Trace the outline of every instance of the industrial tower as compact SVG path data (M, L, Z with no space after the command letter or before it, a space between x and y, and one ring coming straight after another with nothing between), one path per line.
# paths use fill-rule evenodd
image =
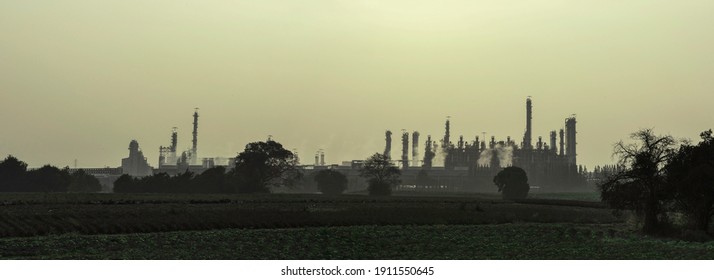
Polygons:
M198 125L198 109L200 108L195 108L195 111L193 115L193 136L191 152L191 164L195 164L194 165L198 163L197 145Z

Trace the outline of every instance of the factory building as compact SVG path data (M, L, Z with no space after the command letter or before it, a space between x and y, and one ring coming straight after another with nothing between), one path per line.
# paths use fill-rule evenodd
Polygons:
M139 143L135 140L131 140L129 147L129 155L127 158L123 158L121 166L123 174L127 174L131 176L138 177L149 176L153 174L153 172L142 152L139 148Z

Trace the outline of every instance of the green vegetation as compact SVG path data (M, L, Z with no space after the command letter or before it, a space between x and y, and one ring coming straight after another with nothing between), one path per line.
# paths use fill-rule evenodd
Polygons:
M355 195L332 196L314 195L236 195L104 194L48 194L32 196L28 194L1 194L0 199L0 237L43 235L69 233L92 234L148 232L185 230L201 230L235 228L283 228L313 226L391 225L474 224L494 224L518 222L555 223L616 223L621 221L613 216L608 210L599 208L591 202L571 202L567 205L554 205L550 203L518 203L469 197L375 197Z
M504 201L494 194L473 194L456 197L393 196L379 197L360 195L327 196L323 195L233 194L151 194L4 193L0 198L0 258L11 259L710 259L714 258L714 242L697 243L643 236L632 230L632 225L614 216L598 202L552 199L559 197L591 196L586 193L540 194L534 199Z
M714 242L696 243L645 237L623 230L617 225L531 224L525 223L493 225L361 226L288 229L240 229L89 236L73 235L0 239L0 258L21 259L714 259Z

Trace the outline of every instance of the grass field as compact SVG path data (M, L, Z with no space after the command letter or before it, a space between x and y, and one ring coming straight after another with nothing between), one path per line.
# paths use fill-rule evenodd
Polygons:
M591 202L540 200L525 201L518 203L474 196L466 197L391 197L377 198L355 195L336 196L306 195L150 195L49 194L43 197L20 194L0 196L2 202L0 216L0 237L31 236L68 233L91 234L105 234L237 228L284 228L312 226L392 225L480 224L496 224L518 222L551 223L613 223L620 222L606 209L599 208Z
M593 194L568 194L539 194L531 199L519 201L504 201L492 194L422 196L416 195L377 198L360 195L327 196L286 194L278 195L197 195L137 194L0 194L0 258L11 259L587 259L713 259L714 243L694 243L644 237L633 231L632 226L615 217L601 204L591 199L571 200Z
M516 223L495 225L430 225L319 227L292 229L235 229L111 235L69 235L0 239L0 258L23 259L714 259L714 242L702 243L693 243L644 237L623 229L617 225L592 225Z

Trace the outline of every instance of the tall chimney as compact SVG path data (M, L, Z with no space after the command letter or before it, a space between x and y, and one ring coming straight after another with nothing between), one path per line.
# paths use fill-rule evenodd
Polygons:
M565 155L564 142L564 130L562 129L560 129L559 133L559 137L560 141L559 144L559 154L560 156L564 156Z
M527 98L526 105L526 131L524 137L523 144L523 148L526 149L532 149L532 104L530 96Z
M387 158L391 158L391 145L392 141L391 137L392 133L389 129L385 133L385 140L386 142L384 154Z
M171 142L170 151L173 153L175 153L177 148L177 127L173 127L172 129Z
M418 151L419 143L419 138L420 134L417 130L412 133L412 156L413 166L419 166L419 149Z
M197 154L197 137L198 131L197 133L198 127L198 118L199 116L197 112L199 108L195 108L195 112L193 115L194 120L193 125L193 136L191 154L191 160L193 164L197 164L198 155Z
M573 165L577 165L576 158L576 120L574 116L566 119L565 125L566 143L566 155L568 159L568 163Z
M408 152L409 146L408 148L409 140L409 133L405 131L402 135L402 168L406 169L409 165L408 158Z

